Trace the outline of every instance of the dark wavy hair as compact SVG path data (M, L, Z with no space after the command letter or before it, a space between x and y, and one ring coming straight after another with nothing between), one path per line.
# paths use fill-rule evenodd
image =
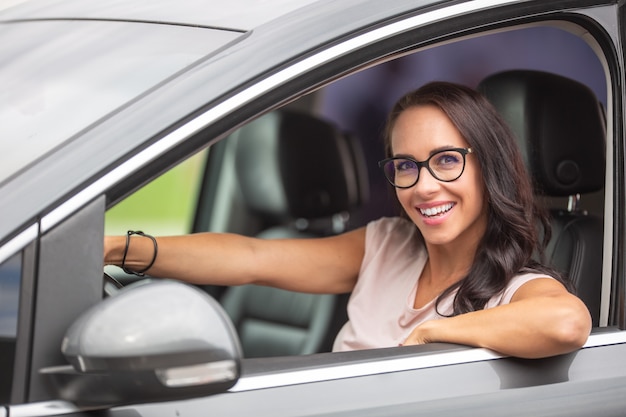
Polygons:
M461 85L445 82L432 82L403 96L395 105L389 115L385 133L385 149L388 156L392 156L391 141L391 132L400 114L407 109L423 105L436 106L446 114L472 149L481 169L487 199L488 215L487 227L476 251L474 261L466 277L445 290L438 298L437 307L442 299L458 288L453 304L453 315L484 309L485 305L491 298L504 290L511 279L519 273L532 272L544 273L557 279L572 292L572 284L557 271L543 264L544 250L551 236L551 228L547 212L536 201L531 182L512 131L487 99L477 91Z

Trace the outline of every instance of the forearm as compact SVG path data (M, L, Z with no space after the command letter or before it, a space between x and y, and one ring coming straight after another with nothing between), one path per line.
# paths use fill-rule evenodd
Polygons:
M210 233L181 236L156 237L157 245L157 252L153 264L147 272L150 276L168 278L174 278L197 284L232 285L246 284L252 277L247 273L246 262L238 262L238 259L246 259L246 253L251 250L251 239L236 235ZM121 266L133 271L142 271L149 265L155 255L154 243L147 237L132 235L126 251L126 236L105 237L104 258L105 264ZM237 264L237 269L231 266Z
M182 236L157 237L158 252L154 263L146 273L152 276L178 279L192 283L230 286L254 283L296 291L318 293L339 293L351 291L356 281L364 251L364 228L341 235L328 238L281 240L265 240L233 234L202 233ZM132 235L124 263L125 267L133 271L141 271L149 265L154 255L154 245L150 238ZM122 266L126 237L105 237L104 263Z
M455 343L487 348L504 354L518 357L533 358L543 357L566 353L575 350L585 343L591 327L589 314L583 303L575 297L568 294L551 297L541 297L529 299L485 310L478 311L440 320L434 320L417 327L406 344L417 343L442 342Z

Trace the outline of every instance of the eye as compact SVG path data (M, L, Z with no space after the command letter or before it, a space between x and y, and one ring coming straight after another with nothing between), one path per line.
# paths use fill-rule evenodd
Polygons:
M404 159L400 159L395 161L395 168L396 172L403 172L415 170L417 169L417 164L413 161Z
M434 155L434 159L430 162L439 169L449 169L457 167L461 162L462 155L455 151L446 151Z

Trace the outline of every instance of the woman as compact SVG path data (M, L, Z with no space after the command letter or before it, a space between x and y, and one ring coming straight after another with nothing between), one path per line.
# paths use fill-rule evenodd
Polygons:
M518 357L544 357L576 350L586 341L592 323L586 306L568 291L568 284L558 273L532 260L534 254L541 254L544 244L538 236L549 236L549 223L533 201L532 189L511 132L485 98L470 88L440 82L427 85L403 97L391 111L386 134L386 146L389 158L379 164L395 189L404 216L379 219L360 229L335 237L299 240L262 240L235 235L203 233L185 236L153 238L108 237L105 241L105 262L156 276L168 276L194 283L222 285L258 284L311 293L352 293L348 307L349 320L336 338L334 351L438 342L448 342L483 347ZM303 277L321 277L313 281Z

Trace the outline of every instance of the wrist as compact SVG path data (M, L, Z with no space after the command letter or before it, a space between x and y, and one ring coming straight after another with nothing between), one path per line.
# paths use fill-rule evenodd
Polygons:
M126 273L143 277L148 270L153 266L156 260L158 252L158 245L156 239L151 235L147 234L142 231L135 231L129 230L125 238L125 242L123 254L122 256L121 267ZM145 240L141 239L138 241L137 237L148 239L151 241L153 248L152 259L150 260L145 267L141 261L142 268L138 268L136 263L131 262L131 256L129 256L131 240L136 241L135 246L141 241L145 244ZM139 253L144 253L144 251L135 251ZM135 238L131 239L132 236L136 236Z
M419 326L420 332L422 336L424 343L431 343L440 341L437 336L439 327L441 323L439 323L446 319L437 319L435 320L431 320L424 323Z
M415 327L409 336L403 344L406 345L423 344L435 342L443 340L438 340L437 331L441 321L446 320L444 319L441 320L438 319L425 322Z
M104 265L110 265L121 266L124 252L125 244L125 236L105 236L104 241Z

